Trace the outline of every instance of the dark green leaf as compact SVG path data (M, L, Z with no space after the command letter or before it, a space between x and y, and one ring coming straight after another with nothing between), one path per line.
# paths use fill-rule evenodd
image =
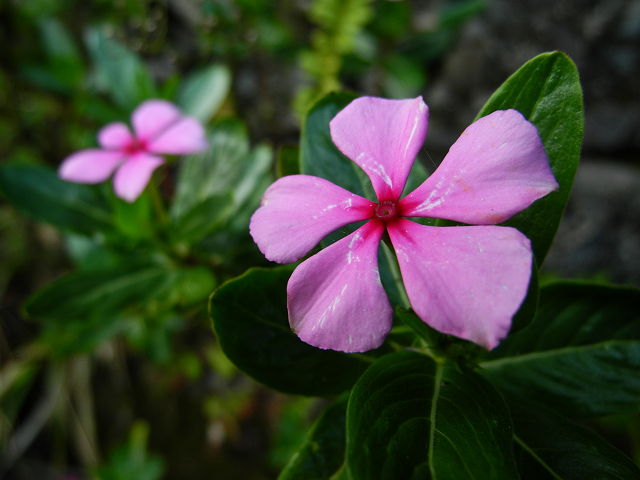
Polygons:
M59 179L55 172L45 167L35 165L5 164L0 167L0 191L10 203L24 213L38 220L49 223L61 229L89 235L99 231L107 231L113 229L112 213L107 201L102 197L96 187L67 182Z
M337 113L349 104L356 97L349 93L331 93L318 102L309 112L305 119L300 142L300 167L301 173L323 178L352 192L375 201L376 198L369 179L364 172L356 164L341 153L333 143L329 129L329 123Z
M640 380L637 374L640 365L640 290L571 282L560 282L541 288L539 307L535 319L528 327L508 338L489 356L492 360L483 364L485 375L501 389L521 394L547 405L569 416L589 416L638 411L640 404Z
M569 196L578 164L582 139L584 123L582 92L576 67L566 55L560 52L553 52L539 55L527 63L511 76L492 96L480 112L477 118L483 117L497 110L516 109L535 125L542 140L556 179L560 185L560 190L550 194L536 202L526 210L516 215L504 224L517 228L531 239L538 265L542 265L556 232Z
M86 43L91 57L94 63L96 72L96 82L98 87L108 92L116 103L125 110L131 111L135 108L144 100L157 96L157 89L148 70L140 58L126 47L117 42L106 37L104 33L97 29L90 29L86 36Z
M517 461L522 480L583 480L588 479L611 480L636 480L640 478L640 470L623 454L593 432L575 424L553 411L521 397L508 398L514 426Z
M229 92L231 84L231 74L228 68L223 65L213 65L201 71L195 73L185 80L183 88L180 91L177 102L184 113L192 116L204 123L208 122L214 115L217 111Z
M120 266L115 268L98 271L83 271L71 273L40 290L27 301L26 308L28 315L58 321L65 321L71 318L81 318L89 316L104 316L116 314L130 304L143 302L150 298L161 295L175 275L173 271L158 267L144 267Z
M278 153L277 162L277 169L278 177L284 177L284 176L300 174L300 150L298 146L288 145L283 145Z
M210 311L218 341L225 355L242 371L265 385L283 392L303 395L324 396L336 395L350 388L369 364L359 356L315 348L301 341L289 328L286 298L286 286L292 270L286 266L274 269L252 269L240 277L228 282L218 289L211 298Z
M512 427L507 407L499 393L479 375L450 363L436 363L429 357L410 351L401 351L383 357L367 370L352 390L347 413L347 469L354 480L395 479L462 479L471 478L494 479L518 479L512 452Z
M326 409L310 430L305 441L282 471L277 480L329 480L332 476L342 465L344 461L346 440L346 415L348 395L343 395L340 399Z
M175 242L195 242L201 239L224 224L233 210L234 206L233 197L230 193L223 196L211 196L192 208L180 217L172 219L169 229L169 233Z

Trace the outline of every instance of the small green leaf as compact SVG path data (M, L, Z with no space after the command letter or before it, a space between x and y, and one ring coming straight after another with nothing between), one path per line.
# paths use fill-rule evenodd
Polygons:
M119 43L106 37L104 33L98 29L90 29L86 36L86 43L96 71L96 82L98 87L108 92L116 103L122 108L128 111L132 111L144 100L157 96L157 89L149 72L142 60L134 53Z
M436 363L430 358L412 351L401 351L383 357L370 367L353 388L347 411L347 437L346 460L347 468L353 480L396 479L402 478L423 479L462 479L471 478L494 479L517 479L516 465L512 456L512 428L507 406L495 388L475 373L452 364Z
M491 360L482 364L485 376L502 390L517 393L552 407L561 413L574 417L611 414L638 411L640 406L640 380L637 375L640 364L640 290L574 282L561 282L541 288L539 307L535 319L528 327L504 340L490 355Z
M210 301L210 312L218 341L225 355L243 372L271 388L287 393L316 396L329 396L336 395L350 388L369 364L358 355L350 355L340 352L315 348L301 341L289 328L286 298L286 286L292 270L287 266L274 269L252 269L240 277L226 283L215 292Z
M516 457L522 480L579 480L590 479L613 480L637 480L640 476L640 469L623 454L593 432L568 420L552 410L521 397L507 398L513 420L516 444Z
M277 480L329 480L340 469L344 461L346 441L346 415L348 398L346 394L324 410L307 435L307 439L290 460L279 476Z
M528 62L510 77L492 96L477 116L477 120L497 110L516 109L537 127L556 179L560 186L560 190L537 201L531 206L504 223L520 230L531 239L534 253L539 266L543 263L558 227L569 196L578 164L584 126L584 119L581 88L577 69L574 63L562 52L553 52L539 55Z
M36 165L10 164L0 165L0 191L8 201L21 211L37 220L49 223L61 229L83 234L90 235L98 231L108 231L113 230L113 222L112 213L107 201L99 192L98 187L72 183L61 180L54 171L48 168Z
M228 68L223 65L213 65L193 74L185 80L184 84L179 93L177 102L184 113L192 116L206 124L216 113L229 92L231 84L231 74Z

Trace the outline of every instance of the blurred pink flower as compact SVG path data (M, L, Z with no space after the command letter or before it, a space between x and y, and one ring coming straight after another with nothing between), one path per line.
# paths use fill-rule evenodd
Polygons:
M386 228L394 247L411 307L422 320L440 332L467 339L491 350L508 333L512 318L526 296L532 268L532 252L529 239L514 228L496 226L558 187L536 128L515 110L497 111L471 124L454 144L438 169L419 188L400 200L409 172L427 134L428 109L421 99L396 100L363 97L353 101L330 121L331 139L340 150L367 173L379 200L377 204L347 191L323 179L304 175L287 176L276 181L264 194L261 207L252 216L250 228L254 240L268 259L282 264L300 260L328 234L352 222L368 220L362 227L301 263L292 274L287 289L290 326L303 341L320 348L359 353L381 346L392 325L392 309L381 283L377 260L379 244ZM435 227L421 225L403 217L426 217L446 219L481 226Z
M136 201L148 183L154 170L163 163L165 159L155 154L181 155L199 152L207 148L204 128L196 118L184 116L176 106L166 100L152 99L144 102L135 109L131 118L134 134L132 134L127 125L121 122L109 123L98 132L98 142L102 148L82 150L71 155L64 160L59 169L59 177L70 182L93 184L105 181L115 172L113 182L116 195L129 202Z

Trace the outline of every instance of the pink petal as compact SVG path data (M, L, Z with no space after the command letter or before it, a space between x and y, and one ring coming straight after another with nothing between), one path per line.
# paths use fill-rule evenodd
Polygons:
M121 122L113 122L102 128L98 133L98 142L104 149L113 150L124 150L132 143L133 137L127 125Z
M181 112L174 104L164 100L154 99L145 101L134 110L131 118L136 138L141 141L145 142L149 142L181 118Z
M164 163L164 159L155 156L144 154L138 154L126 160L116 172L114 176L114 190L117 196L132 204L140 195L150 180L153 172L158 166Z
M488 349L494 348L508 333L513 315L517 312L527 293L532 265L532 253L529 240L517 230L509 227L483 226L459 227L427 227L405 219L401 219L396 223L388 225L388 231L397 255L405 287L413 309L422 320L438 331L472 341Z
M118 152L96 149L87 149L75 153L63 160L58 172L60 178L71 182L91 184L99 183L108 179L124 157L122 153Z
M540 138L534 125L529 122L515 109L495 112L470 125L452 147L438 169L419 187L399 203L403 216L442 218L472 224L495 224L505 221L528 206L536 200L559 188L551 170Z
M206 150L208 147L204 128L199 121L191 117L183 117L165 130L148 144L147 150L154 153L177 155L190 154Z
M262 198L262 206L253 214L250 224L250 232L254 240L267 259L281 263L289 263L299 260L321 241L328 234L348 224L371 218L375 207L374 203L337 186L321 178L303 175L293 175L281 178L269 187Z
M391 100L369 97L362 97L353 101L335 116L330 123L331 137L336 146L348 157L361 167L367 174L380 201L390 200L397 201L401 194L417 154L424 142L428 125L428 108L421 97L411 100Z
M333 244L300 264L293 273L287 286L289 319L291 327L304 342L323 349L331 349L346 352L362 352L379 347L392 327L392 309L380 281L377 258L379 244L384 228L381 222L372 220L348 236Z

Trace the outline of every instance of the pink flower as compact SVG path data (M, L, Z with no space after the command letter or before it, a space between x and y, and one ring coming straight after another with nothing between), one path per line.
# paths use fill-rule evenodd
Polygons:
M328 234L352 222L368 220L361 228L301 263L292 274L287 289L290 326L303 341L320 348L359 353L380 346L392 327L392 308L380 281L377 259L379 243L386 228L397 257L411 307L422 320L440 332L470 340L490 350L508 333L512 319L526 295L532 267L531 242L515 228L496 226L558 187L536 128L515 110L497 111L471 124L454 144L438 169L416 190L399 200L414 160L426 137L429 110L421 98L399 101L365 97L354 100L330 122L331 139L340 150L367 173L379 200L377 204L347 191L323 179L304 175L287 176L276 181L265 193L260 207L252 217L250 228L254 240L268 259L281 263L298 261ZM481 226L435 227L421 225L403 217L426 217L446 219Z
M129 202L136 201L148 183L154 170L160 165L164 163L164 159L156 154L182 155L203 151L208 147L203 126L194 118L182 115L176 106L165 100L152 99L144 102L135 109L131 118L134 134L132 135L127 125L121 122L109 123L98 132L98 141L102 148L81 150L66 158L62 163L59 170L59 177L70 182L94 184L104 181L115 171L113 182L116 195Z

